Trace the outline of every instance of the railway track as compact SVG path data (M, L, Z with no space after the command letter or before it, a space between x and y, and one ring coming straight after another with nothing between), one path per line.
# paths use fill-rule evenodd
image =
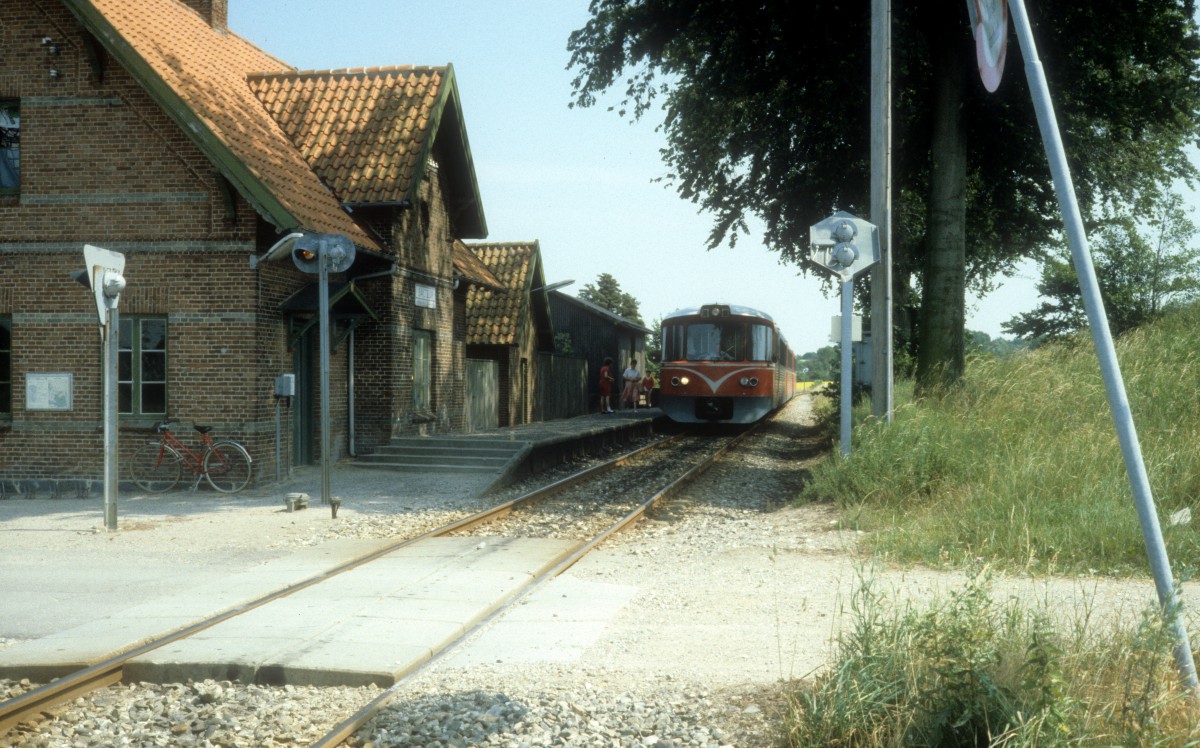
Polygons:
M567 533L580 547L507 600L506 604L430 660L429 664L551 578L563 572L596 547L653 510L672 493L704 472L716 459L749 432L740 436L698 439L681 436L664 439L423 534L392 543L312 577L159 638L97 664L0 703L0 737L15 726L54 712L57 707L94 691L122 681L124 665L135 658L305 589L332 580L344 573L430 538L458 535L546 535L546 527L569 528ZM339 745L363 725L417 674L419 669L397 682L314 744L321 746ZM563 521L568 514L574 521Z

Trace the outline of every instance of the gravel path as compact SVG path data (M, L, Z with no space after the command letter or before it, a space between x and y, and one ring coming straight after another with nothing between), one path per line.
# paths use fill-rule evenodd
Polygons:
M568 656L541 641L514 641L501 657L482 659L490 629L406 685L355 746L657 746L663 748L776 745L781 683L805 677L828 662L831 642L849 598L865 574L902 597L924 598L961 585L961 575L867 568L854 554L859 535L841 529L832 506L789 506L815 457L808 398L797 398L771 425L711 470L666 511L590 555L537 594L553 595L557 583L616 594L626 600L588 646ZM286 491L312 490L313 475L299 475L286 485L232 498L202 497L210 503L198 514L191 495L126 501L122 532L105 535L94 509L49 512L36 501L0 503L0 531L39 528L39 533L6 532L0 561L46 553L76 552L85 563L154 562L179 575L195 563L256 564L300 546L341 542L349 547L393 534L410 535L484 506L466 487L446 478L417 478L343 468L333 477L334 493L348 492L337 521L319 506L297 513L283 513L279 499ZM275 689L206 682L171 686L122 686L65 709L57 719L0 738L0 746L304 746L377 689ZM1076 581L1011 580L1000 592L1027 600L1055 600L1067 612L1082 593L1110 608L1138 609L1154 591L1144 583L1116 583L1082 589ZM9 636L7 614L0 612L0 648ZM29 687L0 681L0 696Z

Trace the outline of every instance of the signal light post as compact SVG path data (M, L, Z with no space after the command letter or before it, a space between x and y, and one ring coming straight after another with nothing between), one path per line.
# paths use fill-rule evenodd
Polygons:
M853 283L856 276L879 262L880 256L880 245L877 226L843 211L839 211L810 228L811 261L838 276L841 281L841 321L840 436L842 457L848 457L851 451L852 369L851 341L852 335Z

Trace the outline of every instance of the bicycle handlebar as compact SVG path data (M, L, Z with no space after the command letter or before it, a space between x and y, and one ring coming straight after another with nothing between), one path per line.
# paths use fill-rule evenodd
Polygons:
M170 425L174 423L180 423L175 421L163 420L156 425L156 433L165 433L170 431ZM204 434L210 433L214 427L210 426L204 426L193 424L193 428L199 433Z

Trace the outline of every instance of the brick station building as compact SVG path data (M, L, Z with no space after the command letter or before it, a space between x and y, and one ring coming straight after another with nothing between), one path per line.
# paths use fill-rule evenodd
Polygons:
M249 447L259 481L320 457L317 277L303 273L288 259L253 263L290 232L339 233L355 243L356 260L330 283L332 453L336 457L370 450L393 436L463 430L468 396L464 380L467 294L473 283L495 286L454 242L486 237L486 227L452 66L302 72L253 46L226 27L225 0L42 0L0 3L0 482L101 478L103 462L100 336L94 298L69 275L83 266L84 243L125 254L127 287L120 299L119 426L122 460L168 418L187 443L194 436L186 424L208 424ZM296 396L276 398L276 377L294 374Z

